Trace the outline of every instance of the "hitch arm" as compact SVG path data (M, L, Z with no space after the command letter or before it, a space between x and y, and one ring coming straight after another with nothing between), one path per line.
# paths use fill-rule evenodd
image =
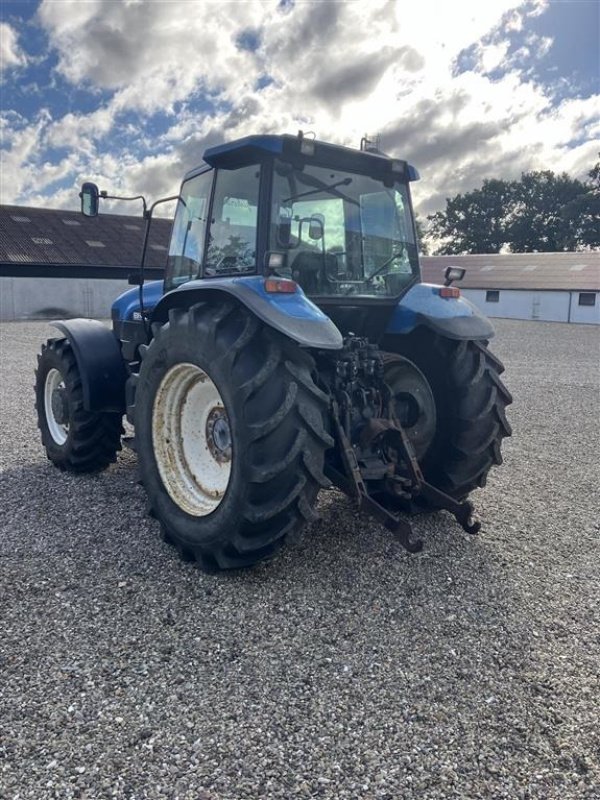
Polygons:
M434 505L441 509L445 509L452 513L465 532L472 534L478 533L481 527L481 521L475 513L473 505L470 500L459 502L446 493L436 488L425 480L419 465L412 445L399 421L394 418L394 423L397 428L394 432L397 445L406 464L414 484L415 494L419 494L430 501Z
M340 453L343 465L346 471L345 476L333 467L327 466L325 470L327 477L345 493L356 498L358 509L366 511L378 520L397 538L402 546L410 553L420 552L423 548L423 542L419 540L411 540L412 528L410 524L378 503L368 492L362 477L356 455L340 421L338 403L333 399L332 404L332 415L337 436L340 447Z

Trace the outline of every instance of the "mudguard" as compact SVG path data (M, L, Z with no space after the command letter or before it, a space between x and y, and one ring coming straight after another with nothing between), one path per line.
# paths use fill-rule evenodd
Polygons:
M126 370L121 354L119 344L111 330L98 321L86 319L72 319L74 320L52 322L51 324L62 332L70 342L76 359L82 384L84 407L89 412L125 412L125 383L127 376Z
M232 296L268 325L305 347L336 350L342 348L343 342L342 334L330 319L313 303L306 296L299 285L294 293L268 293L264 286L265 278L261 276L240 277L192 280L166 294L155 307L150 320L162 322L167 321L169 309L183 303L188 306L211 293L217 292Z
M456 340L487 340L493 337L494 329L491 323L477 307L465 298L444 298L439 295L440 286L430 284L420 283L414 285L401 299L389 320L386 331L387 334L408 334L418 326L423 325L448 338Z

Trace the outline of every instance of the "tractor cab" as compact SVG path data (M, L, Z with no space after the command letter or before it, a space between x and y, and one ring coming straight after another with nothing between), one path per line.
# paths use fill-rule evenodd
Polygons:
M206 150L204 166L185 175L178 200L166 271L165 290L169 291L191 280L262 274L294 280L330 316L338 316L333 309L378 302L391 308L420 275L409 182L418 178L416 170L405 162L371 151L358 151L305 138L285 136L253 136Z

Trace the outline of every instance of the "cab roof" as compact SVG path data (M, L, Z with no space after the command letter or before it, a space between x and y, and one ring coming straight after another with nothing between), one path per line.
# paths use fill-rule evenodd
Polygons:
M412 181L420 179L418 172L412 165L398 159L393 159L378 151L365 151L315 140L306 137L285 135L252 135L207 149L204 154L204 161L212 167L223 169L235 169L279 156L287 160L304 160L341 169L377 175L386 174Z

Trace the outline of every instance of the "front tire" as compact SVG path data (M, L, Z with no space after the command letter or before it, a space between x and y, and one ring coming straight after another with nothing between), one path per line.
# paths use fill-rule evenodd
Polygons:
M47 456L59 469L77 473L97 472L103 470L116 460L116 454L121 449L122 417L119 413L105 412L94 413L84 410L82 383L77 363L70 344L67 339L50 339L43 347L38 359L38 368L36 372L35 390L38 425Z
M136 444L142 481L149 497L152 515L159 519L165 539L174 545L185 560L194 560L206 571L245 567L271 556L314 515L313 507L320 487L328 484L322 473L325 450L334 444L324 425L328 397L313 383L313 360L293 342L259 322L249 311L230 301L194 304L190 309L171 309L168 323L159 328L143 359L136 390L135 413Z

